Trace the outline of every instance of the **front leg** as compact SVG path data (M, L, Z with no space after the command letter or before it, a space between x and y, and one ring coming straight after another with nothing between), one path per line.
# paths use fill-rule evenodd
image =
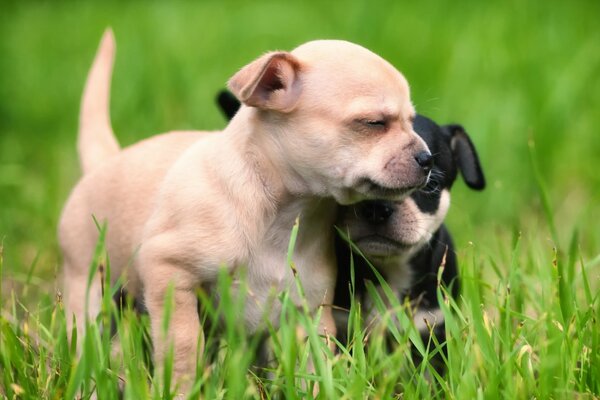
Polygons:
M166 356L172 348L173 360L173 382L179 384L179 392L186 393L193 383L198 355L203 353L203 337L197 309L197 297L195 291L197 280L195 276L183 268L171 262L167 262L164 257L151 257L148 250L141 254L141 274L144 286L144 298L151 322L151 331L154 347L154 359L155 367L158 372L155 376L162 376ZM169 321L165 321L165 310L167 306L172 307ZM171 292L171 306L167 304Z
M335 341L331 339L336 337L337 329L333 313L333 300L335 277L335 268L328 268L332 263L326 262L330 260L327 259L321 263L322 267L313 276L317 277L318 287L313 290L310 289L310 281L304 286L309 288L307 291L307 298L312 309L312 315L320 313L317 328L317 332L330 350L331 354L335 354L336 347ZM316 358L310 359L307 368L309 373L313 373L317 372L315 366ZM329 357L328 352L324 351L320 353L313 350L313 357L319 357L323 359ZM313 387L313 396L317 396L322 389L318 381ZM327 397L333 394L325 392L323 396ZM325 371L317 371L322 375ZM326 363L321 365L328 365Z
M327 304L323 304L321 307L321 314L317 328L317 332L326 343L331 353L334 354L336 349L335 341L331 339L336 336L336 326L331 305L331 301ZM317 373L313 359L309 359L307 367L307 372L312 373ZM322 388L317 381L313 387L312 395L316 398ZM318 357L327 358L328 356L325 352L318 354L317 352L313 352L313 357ZM322 374L323 374L323 371L318 371Z
M335 341L331 338L335 338L337 333L337 329L331 305L323 305L323 311L319 323L318 330L319 334L323 337L333 355L336 349Z

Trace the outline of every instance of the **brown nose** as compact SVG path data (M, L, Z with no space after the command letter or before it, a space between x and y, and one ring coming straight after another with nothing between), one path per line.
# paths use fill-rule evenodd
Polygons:
M433 157L429 152L425 151L421 151L414 157L419 166L426 172L428 172L432 169L433 165L434 162Z

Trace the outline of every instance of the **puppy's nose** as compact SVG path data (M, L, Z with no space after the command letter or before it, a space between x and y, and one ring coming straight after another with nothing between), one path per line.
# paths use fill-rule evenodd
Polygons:
M359 210L360 216L370 223L374 223L379 224L386 222L394 212L394 207L390 204L385 202L377 201L368 201L362 203L358 206Z
M429 172L432 169L434 162L433 156L428 152L426 151L421 151L415 156L415 160L419 165L425 172Z

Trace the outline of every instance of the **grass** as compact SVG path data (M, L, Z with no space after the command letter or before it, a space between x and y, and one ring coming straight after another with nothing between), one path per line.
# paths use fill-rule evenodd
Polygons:
M378 334L365 352L359 306L352 309L352 344L329 355L314 330L314 318L291 306L284 307L281 330L271 332L275 365L266 378L250 367L257 338L247 338L235 321L243 296L214 309L201 297L209 319L221 315L227 320L223 337L208 333L206 342L220 349L212 362L199 365L197 390L206 398L310 398L310 386L319 380L323 398L389 398L402 391L404 398L600 398L600 328L598 323L600 280L600 231L595 220L600 214L599 141L596 136L600 120L600 30L597 25L600 3L589 1L539 3L530 1L440 3L430 0L420 2L356 1L341 7L337 2L212 2L4 2L0 7L0 146L0 398L84 398L97 386L100 398L114 398L124 386L124 398L170 397L158 383L165 377L154 377L143 342L147 335L147 320L127 309L119 315L107 299L98 321L91 321L87 336L77 339L83 349L81 359L74 358L75 342L68 339L57 277L61 270L54 232L60 209L78 175L74 146L79 100L87 70L104 27L114 27L118 46L112 104L113 127L124 145L168 129L217 129L225 125L213 102L214 94L237 69L268 49L289 49L306 40L325 37L343 38L365 45L392 62L407 75L417 110L441 123L463 123L478 149L489 184L484 193L470 193L460 181L455 185L448 225L455 236L463 286L459 301L443 301L448 339L447 375L440 377L425 364L412 365L408 343L419 339L408 330L394 332L398 347L389 354ZM121 356L112 352L107 320L114 316ZM298 323L310 334L306 343L295 340ZM435 343L421 344L426 357L437 351ZM305 368L312 355L317 362L316 375ZM223 277L220 291L227 293L228 281ZM405 315L401 303L393 311ZM390 322L381 329L396 329Z
M600 330L598 324L599 294L590 287L590 274L595 265L583 263L576 246L572 246L567 257L562 257L555 251L532 243L535 239L518 237L508 259L482 260L472 247L462 262L462 295L458 303L448 297L443 287L438 294L446 318L447 340L446 375L441 376L426 363L413 364L410 342L426 360L439 352L439 342L421 343L419 335L409 323L400 331L392 320L407 321L409 310L395 298L389 298L393 306L385 310L381 325L374 328L367 352L365 327L361 323L360 305L354 304L351 311L348 346L338 343L338 354L332 354L315 330L317 316L312 317L292 303L285 292L280 295L283 308L279 331L266 324L271 339L273 363L267 372L251 367L260 338L247 336L237 320L246 301L252 301L251 294L243 290L235 296L231 291L231 277L223 272L218 285L221 300L217 309L206 295L200 296L205 321L225 321L220 335L210 330L206 336L207 349L218 349L212 357L205 355L198 365L194 395L204 398L312 398L312 386L319 383L321 398L390 398L401 392L405 398L594 398L600 391L600 355L596 350L600 342ZM116 288L111 289L107 272L102 312L95 321L88 321L85 337L68 339L65 317L60 298L40 302L35 310L27 309L14 294L3 300L0 327L1 394L8 398L87 398L96 390L99 398L119 398L119 392L127 399L154 398L173 398L176 388L159 384L168 381L171 361L167 358L164 375L154 376L148 351L148 319L128 307L119 312L112 299ZM389 352L380 332L391 331L395 341L394 351ZM493 284L482 276L486 265L496 271L498 277ZM91 275L105 256L100 245ZM299 325L307 334L307 342L299 340L296 329ZM74 357L78 339L82 349L80 359ZM510 265L508 275L500 270L499 263ZM315 362L315 373L307 368L309 358ZM115 338L111 332L111 319L115 325ZM571 274L576 276L571 282L564 279ZM116 353L112 343L118 339Z

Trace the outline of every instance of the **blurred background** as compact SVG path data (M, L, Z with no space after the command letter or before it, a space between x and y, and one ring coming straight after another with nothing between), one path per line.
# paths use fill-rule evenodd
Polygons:
M326 38L346 39L362 45L381 55L403 72L411 84L412 98L417 110L440 123L460 123L467 129L479 152L489 186L481 193L470 191L460 179L455 185L448 223L455 236L459 254L472 245L483 260L511 254L513 240L521 232L526 244L535 244L549 254L554 246L566 247L576 231L584 260L594 259L600 252L600 137L600 1L468 1L464 2L412 1L358 1L348 2L305 0L301 2L208 0L195 2L5 1L0 6L0 239L3 244L3 290L30 282L42 292L53 292L60 267L55 231L61 207L79 175L75 146L79 102L84 81L103 30L112 25L118 48L113 80L111 113L114 130L123 145L172 129L221 129L226 122L214 103L214 95L239 68L268 50L289 50L308 40Z

